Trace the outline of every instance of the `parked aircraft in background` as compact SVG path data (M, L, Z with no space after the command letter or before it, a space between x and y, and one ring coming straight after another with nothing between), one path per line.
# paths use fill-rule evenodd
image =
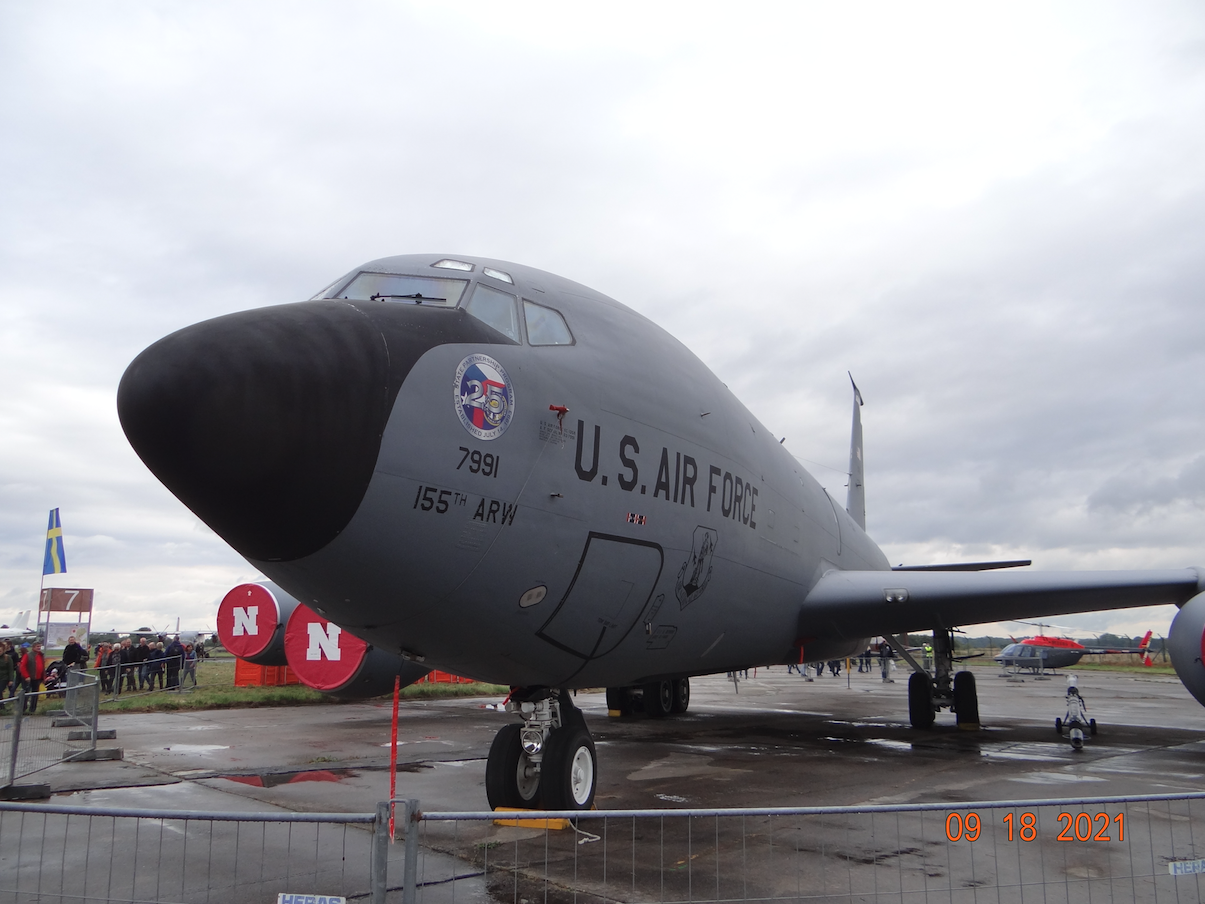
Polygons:
M595 744L570 690L606 686L613 709L640 705L654 717L682 711L689 705L689 677L765 664L828 660L856 653L870 636L885 635L902 651L901 633L932 629L935 665L909 678L909 711L913 725L928 728L939 708L951 708L963 727L978 727L978 707L973 675L955 671L950 632L958 625L1103 609L1174 603L1182 607L1170 632L1172 662L1191 693L1204 702L1205 571L1196 568L1112 572L894 570L866 532L859 394L855 393L849 491L844 506L831 496L700 360L665 331L621 303L553 274L501 261L465 256L411 255L371 261L334 281L311 300L228 315L180 330L141 352L122 377L117 403L123 429L145 464L178 498L274 583L237 587L226 613L232 638L281 644L308 662L344 663L340 640L354 639L404 679L432 667L513 687L507 707L520 719L498 731L486 765L490 804L588 809L594 800Z
M28 627L33 610L25 610L18 613L12 625L0 625L0 640L18 642L30 641L38 636L38 630Z
M1079 662L1084 655L1100 655L1133 653L1142 655L1145 666L1153 665L1149 653L1149 644L1154 632L1148 631L1137 647L1088 647L1068 638L1049 637L1041 634L1014 642L1003 649L994 659L1006 668L1026 669L1038 672L1047 669L1055 669L1073 666Z

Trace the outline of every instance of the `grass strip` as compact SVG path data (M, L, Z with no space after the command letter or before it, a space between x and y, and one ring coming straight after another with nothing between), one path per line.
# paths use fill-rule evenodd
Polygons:
M232 658L214 657L198 664L198 687L186 686L182 691L166 690L122 694L115 699L110 696L102 697L101 713L127 713L293 706L358 702L362 701L342 699L301 685L234 687L235 662ZM401 699L411 700L485 696L503 698L509 693L509 687L477 682L456 684L438 683L420 683L403 687L400 693Z

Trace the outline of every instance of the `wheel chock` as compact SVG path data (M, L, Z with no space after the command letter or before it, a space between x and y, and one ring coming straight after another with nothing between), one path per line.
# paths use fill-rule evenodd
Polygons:
M516 817L514 818L497 818L493 820L494 825L500 826L560 830L571 829L570 819L564 818L530 818ZM520 808L498 807L493 810L497 813L536 813L541 811L528 810ZM593 805L590 809L598 809Z

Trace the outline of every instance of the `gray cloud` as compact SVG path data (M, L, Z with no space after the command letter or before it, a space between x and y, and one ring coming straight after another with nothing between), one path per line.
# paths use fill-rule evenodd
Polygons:
M1088 505L1091 510L1128 515L1148 516L1158 513L1167 514L1167 509L1188 509L1191 516L1199 517L1205 506L1205 455L1199 455L1174 474L1156 475L1139 470L1113 475L1088 497Z
M71 4L0 7L0 165L10 177L0 227L0 611L26 607L36 594L45 510L62 506L73 582L96 587L108 618L165 622L179 615L207 621L223 588L251 571L151 478L124 441L112 407L115 387L128 360L160 336L208 316L306 297L362 260L425 249L480 253L539 266L596 287L643 312L690 346L799 457L841 468L847 455L850 369L865 394L870 529L896 561L1030 555L1044 568L1184 565L1202 560L1202 373L1205 210L1205 19L1194 4L899 10L885 4L869 16L783 4L766 8L776 23L697 5L589 13L538 5L524 9L378 4ZM841 490L842 474L816 467L820 481Z

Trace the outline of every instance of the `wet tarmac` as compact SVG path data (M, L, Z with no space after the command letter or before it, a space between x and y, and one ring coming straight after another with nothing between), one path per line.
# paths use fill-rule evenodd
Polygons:
M1077 752L1054 731L1054 719L1063 712L1064 679L1007 681L994 669L978 669L982 731L959 731L949 713L940 714L933 730L918 732L908 726L905 679L886 685L876 673L804 680L780 667L754 671L736 684L721 675L693 679L690 712L669 719L608 718L602 693L579 693L576 698L597 741L599 808L816 806L1054 797L1067 794L1124 795L1200 790L1205 772L1205 712L1173 676L1080 672L1079 683L1100 732ZM58 765L42 775L62 802L194 807L198 810L238 810L241 798L297 810L367 812L387 796L391 707L388 700L324 706L102 716L102 728L115 728L124 761ZM419 799L425 810L485 810L484 761L495 731L513 717L489 708L495 697L403 702L399 718L398 797Z
M1173 676L1079 672L1079 685L1100 731L1078 752L1055 731L1054 719L1063 714L1065 679L1008 681L994 668L977 668L982 731L960 731L946 712L930 731L915 731L907 724L906 673L896 672L896 683L884 683L877 672L806 680L780 667L758 670L736 683L722 675L693 679L690 712L669 719L608 718L603 693L579 693L576 698L595 737L598 755L598 809L820 806L1047 799L1200 791L1205 773L1205 712ZM390 702L382 701L307 707L102 716L102 728L115 728L124 761L58 765L40 776L55 790L54 802L98 806L173 808L197 812L281 809L314 812L369 812L389 795ZM496 697L404 702L399 715L397 797L418 800L426 812L485 810L485 758L497 728L514 718L492 708ZM478 848L505 833L484 823L464 833ZM465 865L449 846L429 862L452 873ZM484 886L460 883L460 898L486 898Z

